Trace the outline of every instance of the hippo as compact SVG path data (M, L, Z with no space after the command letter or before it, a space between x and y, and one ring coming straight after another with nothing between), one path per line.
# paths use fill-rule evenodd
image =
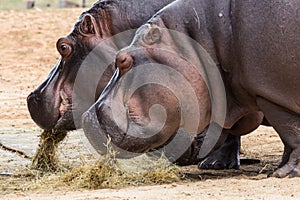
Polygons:
M66 36L59 39L56 45L58 51L61 55L56 64L49 74L45 81L34 91L27 97L28 108L31 116L37 125L46 130L73 130L81 127L81 115L85 111L95 102L112 76L114 71L114 66L107 64L111 61L102 62L110 56L113 62L114 54L120 49L128 45L134 35L136 29L161 8L174 0L167 0L152 2L146 1L140 4L133 1L123 0L101 0L96 3L88 10L81 14L72 31ZM203 168L213 168L217 169L230 168L238 168L239 142L239 137L231 136L226 142L223 149L216 150L213 156L208 158L203 164ZM195 163L195 156L198 143L194 142L190 149L176 162L181 165L186 165ZM113 43L105 44L105 41L120 33L130 29L131 30L122 35L121 39L114 40ZM95 55L98 59L86 62L88 55L94 53L97 48L103 51ZM81 88L76 92L74 88L76 81ZM228 148L229 148L235 150L228 154ZM224 157L224 149L226 153L228 157ZM81 79L77 78L80 74Z
M58 51L61 55L56 64L49 74L45 81L27 97L27 102L29 111L32 118L37 125L43 129L48 130L54 129L67 130L73 130L80 127L81 118L81 114L89 108L100 95L103 89L113 74L113 67L106 64L101 65L98 61L108 55L100 55L106 53L113 55L119 49L128 45L133 36L134 31L128 32L126 36L131 39L124 39L120 42L112 41L116 43L106 45L104 41L119 33L137 28L148 20L154 14L160 9L174 0L166 0L150 2L144 0L138 4L133 0L100 0L94 4L91 8L80 15L79 19L75 24L72 31L66 36L58 39L56 46ZM97 78L93 78L86 76L79 92L74 91L74 86L76 78L80 70L92 71L95 77L103 75L101 79ZM84 68L84 61L95 48L101 48L108 52L99 52L97 63L90 62L88 67ZM91 86L97 87L90 89Z
M267 124L273 127L279 135L284 145L282 161L272 175L279 178L300 175L300 49L300 2L296 0L285 1L271 0L177 0L156 13L149 21L138 29L130 45L117 53L115 61L116 69L112 78L97 101L82 117L82 125L85 133L99 150L102 151L101 141L107 137L116 149L121 151L120 156L133 156L137 153L145 153L169 144L179 135L181 135L171 148L184 152L190 148L181 149L185 147L184 143L193 143L198 141L197 135L206 131L208 126L214 125L199 142L202 146L197 149L197 158L204 158L213 151L208 151L221 145L229 134L237 136L248 134L262 124ZM206 142L206 136L211 140L214 142ZM183 95L186 102L180 103Z

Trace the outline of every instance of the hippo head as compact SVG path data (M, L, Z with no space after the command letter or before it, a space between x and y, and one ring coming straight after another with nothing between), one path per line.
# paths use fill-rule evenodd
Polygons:
M109 12L116 12L117 8L112 11L105 3L99 2L89 10L81 14L71 33L64 37L58 39L56 46L61 56L52 70L44 82L34 91L27 97L28 108L32 118L42 129L53 129L70 130L81 127L81 114L85 111L93 104L98 97L113 74L114 66L109 64L113 61L115 53L121 48L117 45L126 46L122 42L118 42L116 37L111 37L117 30L118 26L112 26L111 19L113 16L115 21L120 20L119 18L115 17L114 13L106 13ZM130 33L124 33L122 37L129 37ZM126 45L131 41L128 38Z
M82 117L83 129L90 142L99 153L105 152L105 139L110 138L111 143L119 152L119 157L129 157L163 147L178 154L183 153L190 145L194 137L208 126L212 119L212 110L211 95L208 87L207 66L215 66L210 57L203 48L193 45L193 41L187 35L166 29L162 23L149 23L138 29L131 45L118 53L115 60L116 70L112 78L97 101ZM173 157L180 156L172 154Z

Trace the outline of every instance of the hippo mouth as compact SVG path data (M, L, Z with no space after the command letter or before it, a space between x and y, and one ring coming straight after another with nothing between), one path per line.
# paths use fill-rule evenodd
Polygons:
M63 90L60 90L59 95L60 93L60 100L61 98L59 109L59 118L58 122L60 120L71 107L72 105L70 99L67 95Z
M54 129L71 129L69 130L75 129L73 120L72 107L72 103L71 99L67 94L65 91L61 90L59 92L60 101L58 109L59 112L58 113L57 121L55 125Z

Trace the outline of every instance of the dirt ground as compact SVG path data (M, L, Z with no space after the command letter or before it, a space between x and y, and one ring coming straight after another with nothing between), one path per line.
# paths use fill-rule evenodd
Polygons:
M250 199L300 199L299 178L287 178L281 179L267 178L267 174L273 171L280 160L283 148L279 138L272 128L261 127L253 133L242 138L242 157L260 159L261 163L252 165L242 166L241 170L207 171L200 171L194 166L182 168L187 174L187 180L167 185L144 186L113 189L92 190L80 189L75 190L67 187L54 187L45 185L40 187L31 187L32 184L41 184L34 178L15 175L21 172L29 170L30 161L15 154L0 149L0 199L31 199L35 200L42 199L141 199ZM26 97L46 76L58 58L58 54L55 48L55 44L58 38L68 33L83 9L74 9L64 10L57 10L6 11L0 11L0 84L0 142L10 147L21 150L31 156L35 153L41 131L33 122L28 113L26 105ZM81 131L74 131L68 135L67 139L61 143L58 151L61 162L66 163L70 166L78 166L85 162L96 160L97 156L93 155L91 149L87 147L87 143Z

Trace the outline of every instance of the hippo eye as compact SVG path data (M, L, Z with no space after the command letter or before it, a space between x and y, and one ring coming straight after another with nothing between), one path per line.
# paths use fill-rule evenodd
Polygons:
M68 39L63 38L61 39L59 39L57 43L57 48L58 52L62 55L60 56L66 57L70 55L72 47L71 49L71 46L67 40Z
M70 45L66 44L67 43L62 43L59 47L58 52L59 50L59 53L63 56L68 56L70 54L71 50L71 49Z
M60 46L61 51L63 52L68 48L66 44L65 46L64 44Z

